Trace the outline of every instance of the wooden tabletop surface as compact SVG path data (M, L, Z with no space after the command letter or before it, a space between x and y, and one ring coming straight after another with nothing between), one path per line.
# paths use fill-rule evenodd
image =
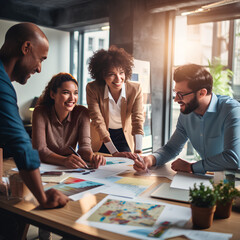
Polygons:
M65 207L56 209L40 209L36 201L30 196L29 197L30 201L15 199L6 200L6 197L0 196L0 207L6 210L17 214L25 218L32 224L37 225L45 226L52 231L58 233L65 233L74 237L96 240L101 239L132 240L133 238L114 233L88 226L76 223L76 220L103 199L107 195L98 193L98 194L89 196L76 201L70 201ZM204 231L229 233L233 233L233 240L240 240L240 213L232 211L230 218L225 219L213 220L213 225L209 228ZM161 183L164 182L169 182L169 180L165 178L155 177L147 177L155 180L155 183L141 195L148 198L153 189ZM13 161L9 159L4 161L4 170L11 169L13 166ZM190 204L161 200L161 202L190 207ZM131 173L122 175L124 176L144 178L141 176L136 176ZM187 227L191 228L191 221L188 222ZM180 237L175 239L186 239ZM157 199L153 199L156 201L160 201Z

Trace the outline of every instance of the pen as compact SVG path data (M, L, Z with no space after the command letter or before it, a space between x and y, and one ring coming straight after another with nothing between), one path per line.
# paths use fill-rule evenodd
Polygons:
M138 153L135 155L137 155L137 159L143 164L145 165L145 163L143 159L142 159ZM147 167L146 170L147 174L149 172Z
M77 156L81 158L81 156L70 146L69 145L69 149ZM89 167L88 168L87 164L85 164L84 167L88 169Z

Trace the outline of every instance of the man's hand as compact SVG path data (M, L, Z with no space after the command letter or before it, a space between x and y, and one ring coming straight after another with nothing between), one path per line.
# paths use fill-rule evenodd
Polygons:
M64 162L64 166L67 168L72 169L81 168L85 168L86 164L87 165L84 160L80 157L79 157L74 154L70 154L72 155L67 156Z
M116 152L112 154L114 157L124 157L129 158L135 160L137 158L137 154L129 152Z
M174 161L171 165L171 168L175 171L187 172L191 173L192 171L191 167L192 163L190 163L180 158L178 158L178 159Z
M46 201L44 203L40 204L41 207L46 208L51 208L62 207L66 205L66 204L69 200L69 198L61 192L57 190L52 188L53 189L50 189L45 192L46 196Z
M142 158L143 160L143 162L142 162L136 158L135 160L134 158L135 164L134 162L133 168L138 172L142 172L147 170L147 168L149 168L154 165L155 165L156 160L154 156L152 155L148 155L150 156L146 156Z
M100 165L104 165L106 164L106 160L104 156L100 155L93 155L91 160L91 164L96 170Z

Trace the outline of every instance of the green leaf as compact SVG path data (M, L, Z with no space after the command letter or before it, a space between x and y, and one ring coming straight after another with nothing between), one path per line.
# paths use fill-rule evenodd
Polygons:
M233 91L231 85L231 81L234 74L230 69L226 68L226 66L222 65L220 59L218 58L214 58L212 64L208 59L209 70L213 78L213 92L218 95L226 95L232 97L233 97Z

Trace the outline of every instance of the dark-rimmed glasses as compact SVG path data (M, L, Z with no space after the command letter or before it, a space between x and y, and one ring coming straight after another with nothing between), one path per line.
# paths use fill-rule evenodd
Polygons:
M176 96L180 99L178 100L183 100L183 97L189 95L193 93L195 93L199 90L195 91L194 91L187 93L184 94L180 92L175 92L177 91L173 90L173 98L177 97Z

